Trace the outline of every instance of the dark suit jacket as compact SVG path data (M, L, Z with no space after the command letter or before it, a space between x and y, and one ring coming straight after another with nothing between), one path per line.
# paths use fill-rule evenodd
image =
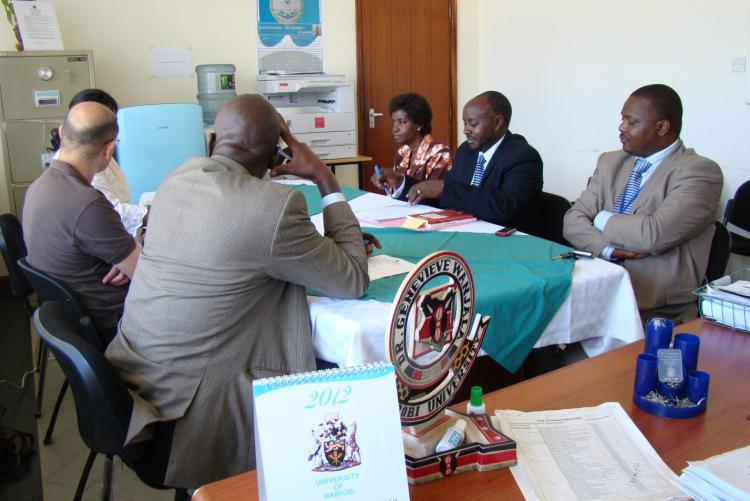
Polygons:
M482 183L478 188L470 185L474 172L479 150L472 150L465 141L456 152L452 168L444 176L444 188L438 204L441 208L455 209L472 214L480 219L501 225L515 227L522 231L533 234L537 233L540 225L540 210L538 198L542 190L543 180L543 166L541 158L537 151L527 143L523 136L514 134L508 131L486 168Z

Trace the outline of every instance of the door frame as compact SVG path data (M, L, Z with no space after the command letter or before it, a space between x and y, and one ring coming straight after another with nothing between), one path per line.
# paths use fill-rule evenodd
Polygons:
M450 45L449 56L449 89L450 96L449 119L449 130L448 145L453 156L457 146L457 25L456 21L457 13L457 0L448 0L449 12L450 34L449 41ZM363 60L363 37L361 25L365 0L356 0L355 30L356 34L357 96L357 108L358 112L357 121L358 154L368 154L362 150L365 142L365 129L368 125L368 116L365 95L362 58ZM366 186L369 180L361 179L361 186ZM366 170L361 169L362 176Z

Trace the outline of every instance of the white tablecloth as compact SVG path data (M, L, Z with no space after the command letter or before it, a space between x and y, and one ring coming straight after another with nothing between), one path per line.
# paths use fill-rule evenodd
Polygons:
M597 258L578 260L574 266L571 292L542 334L535 347L581 342L588 356L594 356L644 337L635 299L627 270L617 265ZM385 336L390 304L374 300L344 300L320 297L308 297L312 322L315 353L318 358L344 366L349 366L385 360ZM349 202L355 214L359 215L378 208L397 211L399 202L384 196L369 193ZM500 226L481 221L451 228L446 231L495 232ZM407 209L413 213L436 209L425 206L415 206ZM322 214L311 217L322 234Z

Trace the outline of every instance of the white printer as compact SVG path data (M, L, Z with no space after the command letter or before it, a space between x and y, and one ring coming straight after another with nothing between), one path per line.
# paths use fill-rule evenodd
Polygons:
M291 131L297 139L306 144L323 160L353 157L357 155L356 126L355 121L353 91L351 83L347 82L343 75L310 74L292 75L279 75L266 74L258 76L257 92L262 95L275 107L288 123Z

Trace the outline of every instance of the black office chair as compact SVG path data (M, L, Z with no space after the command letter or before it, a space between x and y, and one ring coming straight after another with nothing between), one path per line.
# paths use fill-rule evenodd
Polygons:
M724 276L731 250L732 238L727 228L720 221L715 221L715 233L712 240L706 274L706 281L711 282Z
M541 206L541 226L539 234L537 236L567 246L571 246L569 242L563 237L563 219L565 214L572 206L570 202L561 196L549 193L541 192L538 202Z
M81 307L74 293L56 279L30 265L25 258L18 260L18 265L28 281L37 293L38 300L40 304L51 301L60 303L66 307L70 314L76 321L77 329L80 335L102 352L104 348L91 319ZM47 446L51 441L57 417L68 386L69 381L65 380L59 392L43 443ZM41 361L39 367L40 374L37 406L40 412L41 396L43 392L46 373L47 358L47 346L42 342L41 347Z
M750 181L745 181L737 190L733 198L728 201L725 210L722 223L725 225L730 224L747 231L750 231ZM746 256L750 256L750 239L730 231L731 235L731 252Z
M155 474L144 466L148 460L140 455L137 448L124 446L132 409L133 401L125 385L99 349L80 336L76 324L69 311L60 303L49 301L43 303L34 314L34 322L37 332L54 354L69 382L74 396L80 436L90 450L73 500L81 500L90 471L97 454L104 454L108 461L104 482L104 498L109 500L112 484L112 472L111 463L113 456L117 456L136 473L143 482L152 487L160 489L170 489L155 478ZM175 500L187 499L187 492L183 489L176 489Z
M19 259L27 257L27 249L23 237L22 227L15 215L8 213L0 215L0 249L10 280L13 295L23 299L25 309L30 320L33 313L34 308L29 298L33 295L34 289L28 281L18 263ZM41 408L43 396L43 378L41 374L41 369L44 364L43 358L46 354L42 343L40 343L37 350L36 363L36 370L40 372L40 381L36 397L36 404L35 413L37 417L41 416Z
M13 295L23 299L26 310L29 317L33 314L34 309L29 300L34 291L32 287L26 279L22 271L17 264L18 260L27 256L27 249L23 237L23 233L21 224L13 214L8 213L0 215L0 250L7 270L9 275Z

